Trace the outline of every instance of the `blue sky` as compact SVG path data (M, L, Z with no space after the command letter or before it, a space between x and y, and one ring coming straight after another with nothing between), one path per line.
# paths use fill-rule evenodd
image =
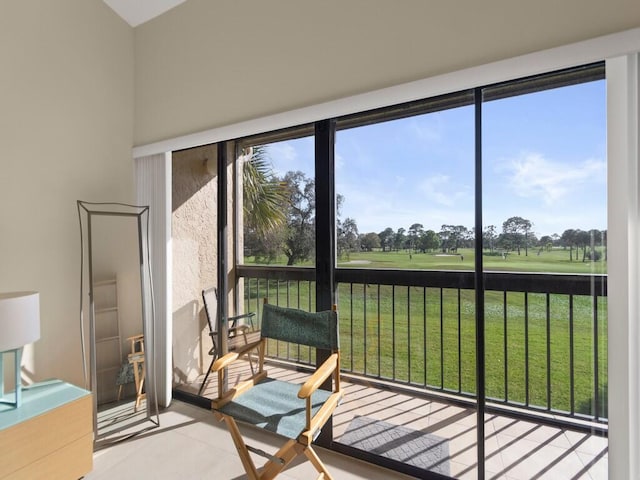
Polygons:
M495 225L500 232L504 220L512 216L520 216L533 221L533 231L539 236L562 232L567 228L606 229L606 113L604 80L488 102L483 105L483 209L484 225ZM345 197L341 218L355 218L360 232L379 232L387 227L408 229L413 223L420 223L427 229L439 231L442 224L464 225L470 229L474 222L474 108L470 106L410 118L339 131L336 136L336 191ZM299 170L313 176L313 139L304 138L269 145L268 150L275 172L280 176L290 170Z

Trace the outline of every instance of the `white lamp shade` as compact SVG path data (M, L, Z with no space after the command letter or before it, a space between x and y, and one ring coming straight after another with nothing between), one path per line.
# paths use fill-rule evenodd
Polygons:
M9 293L0 293L0 352L16 349L40 339L40 318L39 295L37 292L13 292Z

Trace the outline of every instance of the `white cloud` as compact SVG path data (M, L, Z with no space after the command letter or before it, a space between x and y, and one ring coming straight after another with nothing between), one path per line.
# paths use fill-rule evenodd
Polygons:
M454 205L459 198L468 196L465 192L453 193L454 188L445 175L436 175L422 183L431 184L433 197L425 200L425 194L422 190L416 197L416 191L408 185L410 178L396 177L370 179L357 185L337 181L336 191L345 195L345 201L341 214L342 219L349 217L356 219L360 233L381 231L388 226L396 230L400 227L407 228L414 223L422 223L426 228L438 231L441 225L449 223L463 224L471 226L473 222L473 204L469 202L459 206Z
M465 185L456 184L449 175L441 174L435 174L419 183L418 187L419 191L425 195L428 200L438 205L445 207L454 207L459 200L467 196Z
M555 162L547 159L537 153L527 153L504 164L503 167L508 173L509 186L517 196L532 198L539 198L547 205L551 205L579 188L583 188L585 183L597 181L602 182L606 177L606 163L600 160L590 159L574 164Z
M431 143L437 142L441 140L443 136L443 125L441 119L436 115L429 115L427 116L414 117L414 118L410 125L411 130L419 140Z
M300 169L299 167L295 167L298 162L298 153L294 147L286 142L280 142L278 143L270 144L267 149L268 155L272 162L274 169L278 175L284 175L287 171Z

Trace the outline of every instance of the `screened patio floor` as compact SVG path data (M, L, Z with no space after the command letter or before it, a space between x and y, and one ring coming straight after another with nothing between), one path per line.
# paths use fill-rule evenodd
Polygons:
M608 454L608 439L602 436L535 423L531 421L493 414L485 414L485 460L486 478L499 480L566 479L594 480L607 478ZM356 415L378 420L412 430L431 434L448 441L448 472L453 478L468 479L477 479L476 426L476 415L474 410L439 400L420 398L406 394L349 381L343 378L344 400L337 410L333 420L334 438L339 442ZM302 384L306 374L295 369L270 364L267 368L271 377ZM249 372L247 362L239 362L245 364L228 373L231 385ZM209 399L216 396L217 380L211 376L202 394ZM183 385L179 389L192 393L198 392L203 376L191 384Z

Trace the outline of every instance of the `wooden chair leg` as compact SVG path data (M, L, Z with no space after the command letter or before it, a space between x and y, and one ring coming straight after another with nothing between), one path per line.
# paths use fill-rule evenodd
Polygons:
M146 366L144 362L140 362L142 363L142 373L141 375L139 388L137 393L136 402L136 408L141 404L144 399L146 399L146 395L147 394L143 393L144 385L146 377Z
M137 362L133 361L135 362L132 362L133 367L134 379L136 394L136 400L134 406L134 412L137 411L138 403L140 382Z
M146 366L145 362L142 362L142 373L140 381L139 394L140 396L144 396L143 392L146 376Z
M144 362L132 361L133 368L136 392L136 398L134 406L134 412L136 412L142 401L142 400L146 398L146 394L142 393L144 386L146 371ZM139 368L140 364L142 367L142 372L139 372Z
M273 460L267 461L264 466L260 475L260 480L273 480L279 473L283 471L292 460L301 452L303 448L299 443L294 440L288 440L273 456L282 460L282 462L277 462Z
M316 469L320 474L319 479L333 480L331 476L324 465L310 445L304 451L304 453Z
M257 470L235 420L231 417L226 415L220 415L227 425L231 434L233 441L249 480L273 480L280 473L301 453L308 450L295 440L289 440L272 456L282 461L268 460L260 470L260 474ZM317 470L325 474L327 479L331 480L321 462L313 452L313 463ZM320 466L316 466L316 461Z
M234 419L231 417L224 415L223 418L228 427L237 450L245 470L250 480L260 480L257 470L250 456L245 443L242 437L238 427Z

